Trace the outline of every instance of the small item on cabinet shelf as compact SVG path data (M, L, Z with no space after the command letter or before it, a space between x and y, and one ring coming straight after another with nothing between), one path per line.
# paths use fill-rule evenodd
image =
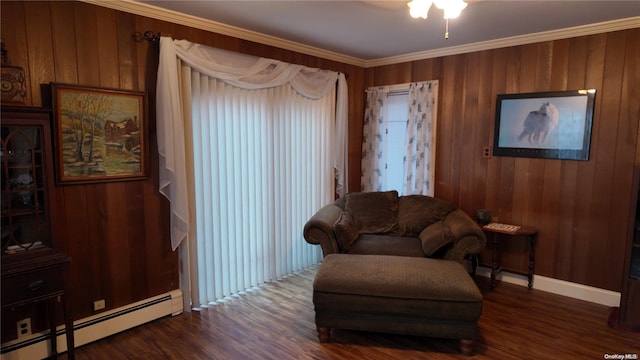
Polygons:
M40 248L43 246L41 241L36 241L36 242L20 244L21 245L11 245L6 248L4 252L8 254L13 254L26 251L27 250L33 249Z
M22 191L15 194L14 195L13 202L13 206L19 209L30 208L34 206L32 193L29 191Z
M33 183L33 178L28 174L23 173L15 176L9 179L10 184L12 189L17 189L30 188L32 183Z

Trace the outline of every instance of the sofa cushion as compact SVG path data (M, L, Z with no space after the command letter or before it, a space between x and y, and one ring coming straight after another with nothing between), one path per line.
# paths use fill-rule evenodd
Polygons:
M358 237L359 233L357 228L354 223L352 215L347 211L342 211L339 218L334 225L334 231L336 235L337 240L339 244L342 249L348 250Z
M354 244L349 249L349 254L360 254L383 255L418 257L424 257L420 239L416 237L404 237L389 235L361 234Z
M422 248L425 256L430 256L440 249L454 241L453 236L449 227L441 222L437 222L425 228L419 235L419 239L421 240Z
M399 235L406 236L417 236L425 228L433 223L441 221L452 211L456 209L455 206L445 201L424 195L407 195L399 198L398 223L398 227L397 231Z
M359 230L359 234L384 234L391 233L397 230L398 199L398 195L397 191L389 191L387 192L370 192L354 193L347 195L345 210L351 213L354 221Z

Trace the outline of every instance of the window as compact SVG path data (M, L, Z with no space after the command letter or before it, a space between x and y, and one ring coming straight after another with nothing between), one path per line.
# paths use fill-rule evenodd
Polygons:
M380 159L380 167L383 171L382 190L397 190L399 194L403 194L403 184L405 176L405 169L404 162L408 113L408 92L399 92L387 94L388 101L387 114L387 127L384 135L386 138L383 142L385 148Z
M318 208L331 201L333 191L330 153L325 150L331 147L332 114L335 96L333 92L318 100L311 100L300 95L288 84L273 88L254 90L241 89L195 72L192 76L192 91L194 100L192 104L196 222L197 226L198 285L199 297L193 302L197 306L208 304L318 263L322 258L319 246L311 246L303 240L302 231L305 223Z
M428 81L402 85L383 87L373 87L368 89L363 127L363 137L361 179L361 191L373 191L396 190L402 195L416 194L433 195L436 131L437 99L438 81Z
M334 200L334 193L343 194L346 177L345 145L348 109L347 86L344 74L246 55L161 36L156 100L160 192L170 200L172 249L179 249L182 268L180 282L186 310L220 300L267 281L276 279L320 261L322 257L320 247L305 243L302 232L305 222L322 206Z

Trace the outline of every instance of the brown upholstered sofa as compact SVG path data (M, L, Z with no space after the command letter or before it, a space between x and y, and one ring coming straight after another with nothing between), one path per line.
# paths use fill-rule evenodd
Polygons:
M385 192L371 192L353 193L323 207L309 219L304 228L304 237L309 244L320 244L324 256L335 253L406 256L440 258L462 262L467 255L479 254L486 245L486 238L482 230L466 213L447 202L429 196L417 195L399 196L395 190Z

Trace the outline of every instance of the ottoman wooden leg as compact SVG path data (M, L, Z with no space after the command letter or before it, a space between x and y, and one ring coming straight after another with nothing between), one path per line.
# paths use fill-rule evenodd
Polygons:
M329 342L330 334L330 328L322 327L318 327L317 329L319 341L321 343L327 343Z
M474 340L463 339L461 340L460 341L460 345L461 353L465 355L471 355L473 349L474 341Z

